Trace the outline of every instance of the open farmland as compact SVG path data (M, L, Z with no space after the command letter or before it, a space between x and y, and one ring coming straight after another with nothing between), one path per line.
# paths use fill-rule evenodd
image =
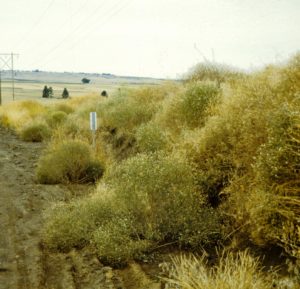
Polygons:
M67 88L70 94L70 97L75 97L85 95L99 95L103 90L107 91L109 95L116 92L121 93L123 88L136 87L142 85L157 85L163 82L163 80L149 78L129 77L116 76L109 74L97 74L75 73L71 73L67 72L63 73L49 72L35 72L17 71L15 74L14 88L15 86L15 100L36 100L46 102L52 101L55 99L60 99L64 88ZM2 74L2 103L4 104L13 101L12 90L11 71L4 71ZM52 100L42 98L42 92L45 85L53 88L54 95ZM84 84L80 81L84 78L87 78L91 80L89 84Z

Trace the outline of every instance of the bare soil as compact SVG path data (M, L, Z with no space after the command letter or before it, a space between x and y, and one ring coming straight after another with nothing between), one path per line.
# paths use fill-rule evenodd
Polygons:
M20 140L12 132L0 127L0 289L94 289L98 288L111 289L146 288L150 289L161 288L160 283L147 275L139 264L133 263L123 270L116 270L102 265L96 257L90 251L73 251L66 253L56 253L50 252L42 246L41 237L41 232L43 225L43 213L53 202L62 201L67 201L76 196L88 193L89 187L85 186L42 185L36 183L34 174L36 163L42 151L44 145L40 143L27 143Z

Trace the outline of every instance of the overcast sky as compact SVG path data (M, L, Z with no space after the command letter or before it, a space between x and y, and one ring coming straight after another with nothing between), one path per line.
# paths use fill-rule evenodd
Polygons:
M0 21L1 26L0 53L14 52L20 54L16 61L16 68L30 70L36 69L54 71L92 72L172 78L181 75L197 63L204 60L215 61L246 69L284 60L300 49L300 0L1 0Z

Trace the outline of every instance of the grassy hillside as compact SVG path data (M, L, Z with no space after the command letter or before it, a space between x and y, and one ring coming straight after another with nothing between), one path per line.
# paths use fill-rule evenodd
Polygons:
M73 248L90 247L102 262L119 266L127 264L131 259L144 260L148 254L169 246L194 252L221 246L226 246L234 251L248 248L278 248L291 265L290 273L299 277L300 257L300 55L298 54L283 65L271 66L253 74L230 73L222 68L214 67L214 73L202 66L194 70L183 84L170 83L155 87L144 87L124 90L121 96L117 93L108 98L82 97L47 106L33 102L20 102L7 105L0 110L0 124L15 129L21 136L29 125L42 125L50 134L44 138L48 145L38 165L37 180L46 183L50 179L51 183L97 181L94 193L88 197L65 204L57 204L49 211L44 231L44 244L53 250L69 250ZM237 256L231 255L221 257L221 265L205 273L208 283L187 276L190 266L199 273L206 270L205 261L176 261L176 268L170 274L170 280L183 288L232 288L236 285L216 285L224 272L245 288L271 288L269 277L262 276L257 262L246 252ZM96 148L91 149L92 139L89 129L89 111L98 112L98 124ZM67 154L68 148L82 153ZM185 285L186 277L191 282L189 286ZM40 126L35 131L43 130Z

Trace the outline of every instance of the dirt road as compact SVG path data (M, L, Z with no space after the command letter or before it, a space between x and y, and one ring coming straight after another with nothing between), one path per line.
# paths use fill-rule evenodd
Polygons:
M123 271L114 271L109 267L102 266L96 257L87 251L72 251L66 254L60 253L50 253L41 246L41 230L43 223L43 211L56 201L68 200L78 193L86 188L78 188L54 185L44 185L36 184L34 180L34 172L37 160L43 148L41 143L27 143L23 142L10 132L0 127L0 289L73 289L120 288L160 288L159 284L152 281L143 273L138 264L133 264Z

